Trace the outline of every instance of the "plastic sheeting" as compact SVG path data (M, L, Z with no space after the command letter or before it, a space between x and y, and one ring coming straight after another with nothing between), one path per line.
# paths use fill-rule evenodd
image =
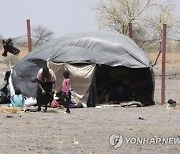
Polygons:
M16 64L14 68L13 67L12 78L13 84L15 88L19 88L25 96L31 97L35 97L36 95L37 84L34 80L39 69L46 65L48 59L55 63L64 63L73 64L78 63L97 64L101 65L102 64L114 67L117 66L125 66L131 68L147 68L151 67L151 63L149 59L142 50L138 47L134 41L127 36L123 35L119 33L111 32L91 32L87 33L70 34L65 36L47 43L33 50L29 54Z

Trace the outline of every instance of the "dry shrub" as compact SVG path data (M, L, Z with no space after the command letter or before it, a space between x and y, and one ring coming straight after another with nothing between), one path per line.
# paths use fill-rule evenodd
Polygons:
M9 65L15 65L19 60L19 58L17 56L13 55L8 55L5 59L4 57L3 63L7 64L7 65L11 64Z
M21 113L21 109L17 107L13 107L1 106L0 109L0 113L5 113L16 114L20 114Z
M0 63L3 63L9 65L9 64L14 65L21 59L28 54L28 52L27 48L19 48L21 52L20 53L18 56L13 55L10 53L9 52L7 57L2 57L0 54ZM0 53L2 54L3 53L3 49L0 49Z
M170 53L166 53L166 64L169 65L174 65L172 66L180 65L180 53L176 52L172 52ZM158 53L149 53L147 54L150 59L151 59L152 63L156 60ZM157 65L161 65L162 61L162 55L161 53L157 62Z

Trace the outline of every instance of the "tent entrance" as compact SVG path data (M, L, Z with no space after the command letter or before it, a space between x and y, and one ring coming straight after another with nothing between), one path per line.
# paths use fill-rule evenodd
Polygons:
M97 91L98 101L99 104L106 103L119 103L129 101L137 101L141 102L145 106L154 104L153 98L154 86L152 73L149 68L135 68L137 69L132 68L128 68L123 66L113 67L105 65L96 65L95 77L96 79L96 87Z

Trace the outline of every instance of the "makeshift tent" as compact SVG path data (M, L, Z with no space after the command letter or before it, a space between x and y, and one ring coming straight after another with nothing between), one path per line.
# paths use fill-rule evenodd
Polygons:
M114 32L87 32L89 33L70 34L47 43L37 48L32 51L15 65L12 72L12 81L15 88L19 88L25 96L32 97L36 97L37 84L34 79L36 78L37 73L40 68L48 64L54 71L57 77L56 90L60 90L63 78L62 74L64 70L69 70L71 74L71 80L72 88L82 100L82 101L90 106L94 106L98 103L102 103L106 101L117 101L117 102L133 100L139 101L146 105L150 105L154 104L153 98L154 88L154 78L150 60L141 49L137 46L135 42L127 36Z

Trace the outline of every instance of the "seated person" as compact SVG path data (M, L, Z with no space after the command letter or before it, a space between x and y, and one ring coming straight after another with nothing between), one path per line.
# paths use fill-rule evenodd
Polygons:
M16 89L15 91L15 95L13 95L10 99L11 103L10 106L14 107L18 107L23 108L24 106L25 101L25 97L22 96L20 89Z

